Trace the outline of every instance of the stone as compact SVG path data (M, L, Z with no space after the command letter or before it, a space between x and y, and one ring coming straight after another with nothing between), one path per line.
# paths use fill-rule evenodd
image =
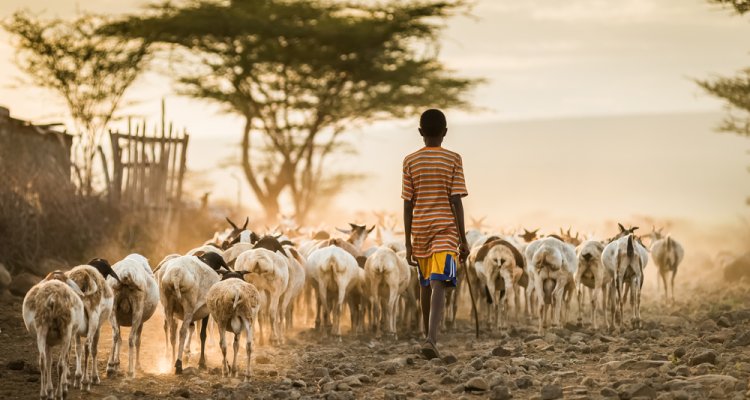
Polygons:
M7 367L10 371L11 370L19 371L24 369L25 363L23 360L12 360L14 361L10 361L7 363Z
M718 326L723 327L731 327L732 325L731 321L726 316L722 316L716 321Z
M443 362L447 365L450 365L456 363L458 360L456 356L452 354L448 354L442 357Z
M296 380L292 381L292 387L297 387L306 388L307 386L306 382L302 380Z
M601 389L600 394L605 397L618 397L618 392L612 388L608 387L605 387Z
M105 397L101 400L118 400L118 397L114 395L110 395Z
M458 382L458 380L453 377L453 376L449 374L444 376L443 376L440 381L441 384L446 385L454 384Z
M191 393L189 389L187 388L182 387L180 388L176 388L172 390L170 394L173 396L185 398L189 398L191 397Z
M471 361L469 365L473 367L473 368L477 370L481 370L483 366L483 361L482 359L477 357Z
M563 397L563 391L562 387L558 384L550 384L548 385L544 385L541 389L541 396L542 400L550 400L559 399Z
M40 282L42 278L36 275L26 272L22 272L14 277L10 285L10 289L11 293L17 296L24 296L32 287Z
M484 362L483 366L483 369L491 370L495 370L503 366L504 364L502 361L496 358L491 358Z
M12 278L9 272L4 265L5 264L0 263L0 291L3 291L9 287L12 281Z
M258 355L260 356L256 356L254 361L258 364L270 364L271 362L270 358L264 355Z
M647 384L643 383L634 383L630 384L623 385L619 388L618 392L620 399L627 400L637 398L643 398L643 397L652 399L656 398L657 394L655 389L651 386Z
M511 398L511 393L508 387L504 385L500 385L493 387L488 398L491 400L507 400Z
M486 391L490 388L488 384L482 377L474 377L469 380L465 385L465 390L470 391Z
M746 346L750 345L750 330L745 332L738 335L732 340L730 342L727 347L735 347Z
M581 380L581 385L585 386L590 387L596 386L597 382L594 378L590 377L586 377Z
M533 381L531 376L527 375L523 375L515 380L515 384L517 388L521 389L525 389L530 387L533 386Z
M327 368L323 367L318 367L313 370L313 376L318 378L327 377L329 376L329 371Z
M510 356L512 354L511 350L509 350L503 347L499 346L495 348L494 348L491 353L493 356L504 357Z
M683 347L678 347L673 351L673 355L677 358L682 358L687 352L687 350Z
M700 364L708 363L711 364L716 364L717 353L711 350L707 350L709 351L704 351L693 356L689 358L688 364L691 366L696 366Z

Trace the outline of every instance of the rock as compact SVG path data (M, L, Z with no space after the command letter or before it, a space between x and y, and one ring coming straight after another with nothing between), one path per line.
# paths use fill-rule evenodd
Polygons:
M739 381L738 379L732 376L727 375L711 374L705 375L695 376L687 379L688 382L698 383L705 386L717 386L722 388L726 393L730 392L734 390L735 386Z
M465 387L463 384L459 384L459 385L452 387L454 388L450 391L455 394L462 393L465 391Z
M313 376L317 378L327 377L331 375L329 375L329 371L327 368L323 367L318 367L313 370Z
M512 397L510 391L508 387L503 385L499 385L494 387L490 393L489 398L491 400L507 400Z
M502 361L496 358L491 358L484 362L482 368L484 369L491 370L495 370L503 366L504 364Z
M475 369L477 370L481 370L483 366L483 361L481 358L477 357L478 358L474 358L469 364L471 366Z
M11 293L17 296L24 296L32 287L40 282L42 278L36 275L26 272L24 272L19 274L14 277L11 283L10 288Z
M296 380L292 381L292 386L295 387L299 387L303 388L307 387L307 385L305 381L301 380Z
M442 357L443 362L447 365L450 365L456 363L458 360L456 356L452 354L448 354Z
M0 291L3 291L9 287L12 281L11 275L4 265L4 264L0 263Z
M24 369L25 363L23 360L12 360L14 361L10 361L7 363L7 367L10 371L11 370L19 371Z
M465 385L465 390L470 391L486 391L490 388L488 384L482 377L474 377L469 380Z
M731 321L725 316L721 316L716 322L718 326L723 327L731 327L732 325Z
M346 383L342 382L336 385L336 390L339 391L350 391L352 390L351 386Z
M424 382L420 387L420 390L423 392L427 393L431 393L438 389L437 388L434 384L428 382Z
M678 347L673 351L673 355L678 358L682 358L687 352L687 350L683 347Z
M384 373L387 375L395 375L397 372L397 370L395 366L391 365L384 370Z
M550 374L553 376L558 377L565 377L572 376L576 375L576 372L571 370L564 370L560 371L554 371Z
M635 383L631 384L622 385L619 389L619 395L620 399L627 400L635 398L649 398L651 399L656 398L657 394L655 389L651 386L647 384L643 383Z
M256 356L254 361L258 364L270 364L271 362L270 358L268 356L262 355L258 355L260 356Z
M604 387L600 392L601 395L605 397L618 397L618 392L613 389L609 387Z
M531 376L527 375L523 375L515 380L515 384L517 388L521 389L525 389L530 387L533 385L533 381Z
M700 332L707 332L714 331L719 328L718 327L716 322L711 319L707 319L703 321L697 326L697 327Z
M494 348L491 353L493 356L504 357L510 356L512 354L511 350L509 350L500 346Z
M185 398L189 398L191 397L191 393L189 389L187 388L181 387L183 388L176 388L172 390L170 394L173 396Z
M114 395L110 395L105 397L101 400L118 400L118 397Z
M590 387L596 386L597 382L595 379L589 376L590 377L586 377L581 380L581 385L585 386Z
M674 400L689 400L690 397L688 393L684 390L676 390L678 391L673 391L672 394Z
M689 359L688 363L690 366L694 366L705 363L714 364L716 363L717 353L711 350L707 350L709 351L704 351L693 356Z
M185 376L194 376L198 374L198 370L194 367L188 367L183 369L182 374Z
M458 382L452 375L448 374L448 375L443 376L440 382L441 384L446 385L454 384Z
M563 392L562 387L558 384L551 384L549 385L544 385L541 389L541 396L542 400L551 400L558 399L563 397Z
M750 345L750 331L746 331L746 332L740 334L735 337L728 345L728 347L733 347L746 346Z

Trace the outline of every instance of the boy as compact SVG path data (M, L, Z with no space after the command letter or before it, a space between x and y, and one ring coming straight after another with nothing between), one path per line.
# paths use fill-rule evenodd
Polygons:
M438 109L430 109L421 114L419 131L426 146L407 156L403 163L403 180L402 197L404 201L404 215L406 255L409 264L418 267L420 286L420 298L423 326L427 339L420 350L427 359L438 358L437 337L445 309L445 288L456 286L457 256L463 263L469 252L466 244L462 198L468 195L464 179L461 155L440 147L447 132L446 116Z

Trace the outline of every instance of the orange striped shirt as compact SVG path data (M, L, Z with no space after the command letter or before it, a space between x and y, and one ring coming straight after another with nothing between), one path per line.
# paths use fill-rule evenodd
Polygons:
M437 252L446 251L456 252L459 244L459 238L456 224L449 200L450 196L457 195L464 197L468 195L464 176L461 155L440 147L425 147L405 157L403 165L402 198L414 204L412 227L412 235L413 255L417 258L426 258Z

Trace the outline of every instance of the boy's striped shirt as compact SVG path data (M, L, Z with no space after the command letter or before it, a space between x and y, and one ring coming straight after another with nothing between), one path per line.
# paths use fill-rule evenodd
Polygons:
M426 258L437 252L446 251L456 252L459 244L459 237L449 199L453 195L459 195L463 197L468 195L465 182L461 156L456 153L440 147L425 147L409 155L403 161L403 172L402 199L413 202L414 206L412 226L412 233L413 255L417 258Z

